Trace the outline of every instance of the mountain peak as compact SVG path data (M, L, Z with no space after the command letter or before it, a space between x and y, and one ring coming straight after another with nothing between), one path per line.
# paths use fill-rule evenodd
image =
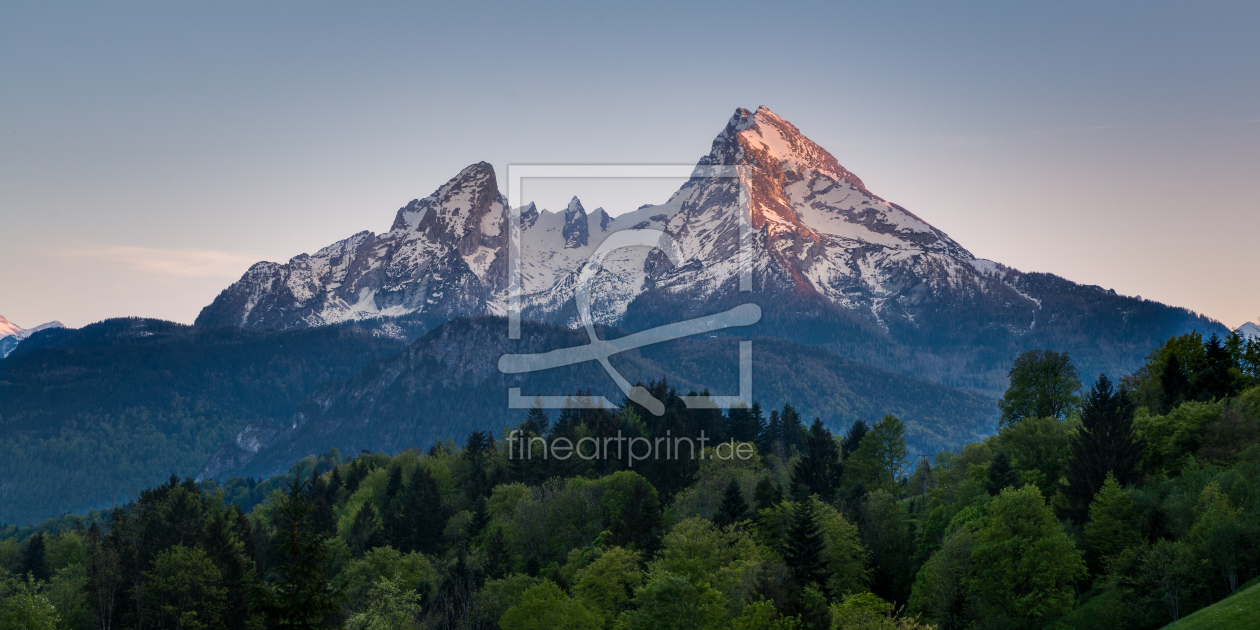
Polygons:
M565 221L562 233L565 239L565 248L575 248L583 247L588 244L589 232L588 216L578 197L574 196L569 203L564 214Z
M826 150L808 138L789 122L766 107L760 105L755 112L738 107L724 129L714 140L710 154L701 160L700 165L750 165L771 169L794 171L813 170L824 174L837 182L847 182L863 192L867 192L864 183L854 174L846 169Z

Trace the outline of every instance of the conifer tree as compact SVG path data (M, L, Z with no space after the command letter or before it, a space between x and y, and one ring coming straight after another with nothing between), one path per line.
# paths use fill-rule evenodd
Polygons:
M482 496L478 496L474 502L474 506L471 517L467 525L467 536L471 539L477 537L484 529L490 520L486 499Z
M31 576L37 581L47 581L50 576L45 555L46 546L45 535L41 533L36 533L30 537L26 543L23 553L22 566L22 572Z
M713 520L715 525L722 527L733 525L747 519L748 506L738 482L733 478L726 488L718 511Z
M772 507L782 501L782 492L778 486L767 477L763 477L756 485L754 491L754 497L755 507L758 511Z
M1009 457L1005 452L1000 452L990 461L986 482L986 489L991 496L997 496L1004 488L1016 485L1018 479Z
M1196 394L1195 398L1200 401L1221 400L1231 396L1238 392L1231 369L1237 367L1233 359L1217 335L1213 334L1204 345L1205 367L1195 377L1193 383Z
M780 417L782 429L781 439L786 449L792 446L802 447L806 432L799 413L789 404L785 404Z
M817 495L825 502L830 502L833 498L843 472L843 467L837 446L830 432L822 424L820 419L816 418L809 430L805 445L805 453L793 469L791 477L791 492L794 500L799 501L811 495Z
M390 467L386 485L382 516L383 537L386 543L404 552L412 550L409 546L410 528L404 512L405 495L402 480L402 470L398 464Z
M1168 411L1177 406L1183 401L1189 387L1189 380L1185 368L1175 352L1170 352L1168 359L1160 375L1160 382L1163 396L1162 401L1164 410Z
M526 419L519 428L521 432L528 435L537 436L545 435L550 427L550 419L540 402L530 408L526 415Z
M336 519L333 509L333 502L328 499L328 484L316 473L309 482L307 491L311 502L315 508L313 514L313 523L317 531L336 535Z
M1070 514L1079 524L1086 521L1090 503L1102 488L1109 473L1114 475L1118 483L1123 486L1134 485L1139 479L1138 465L1144 448L1135 436L1133 424L1134 406L1124 385L1116 390L1104 373L1091 389L1081 414L1081 429L1071 442L1071 454L1066 473L1067 484L1062 489L1068 501Z
M343 479L340 470L340 466L335 466L332 471L326 490L325 499L330 505L336 505L339 501L340 497L340 493L344 485Z
M777 452L781 455L782 451L776 451L776 448L782 449L783 423L777 410L772 409L764 431L759 441L758 448L763 453Z
M376 511L370 501L365 501L356 514L350 528L347 542L356 555L361 555L373 548L384 545L384 539L380 528L377 523Z
M395 539L397 548L403 552L418 551L423 553L432 554L436 552L441 541L442 534L449 516L449 510L443 503L438 485L426 468L419 465L412 477L398 512L401 516L402 525Z
M641 551L646 555L654 553L660 545L662 510L661 505L650 484L644 483L632 485L626 503L635 507L626 522L624 538L626 539L628 548Z
M847 461L850 455L858 449L862 440L869 430L869 426L862 419L855 421L843 439L841 447L841 456L842 460Z
M249 595L250 607L253 612L266 618L270 626L287 630L311 630L323 626L325 619L341 610L342 591L332 585L327 567L329 551L326 534L315 531L312 519L315 507L309 498L308 483L301 481L301 474L288 483L288 491L282 501L276 505L277 530L272 552L272 574L266 582L253 582Z
M790 528L785 545L785 562L792 571L794 579L803 585L810 583L816 584L821 588L826 584L826 568L823 553L826 544L824 535L819 525L817 515L817 508L814 498L794 503Z
M474 430L469 434L463 454L463 458L469 462L471 466L470 478L465 482L469 490L474 496L488 496L492 489L487 476L483 462L486 453L494 448L494 439L489 433L478 430Z

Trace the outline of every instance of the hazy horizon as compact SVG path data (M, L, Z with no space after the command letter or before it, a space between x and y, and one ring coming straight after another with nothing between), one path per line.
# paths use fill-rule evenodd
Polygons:
M471 162L489 161L500 177L510 163L695 163L737 107L768 106L830 152L878 195L905 207L980 257L1198 311L1233 328L1260 318L1256 238L1260 225L1260 7L1243 3L1188 8L1170 4L951 7L923 4L894 7L725 4L720 12L697 7L465 6L352 7L306 4L179 6L133 4L69 8L4 2L0 11L0 234L0 315L26 328L54 319L75 327L117 315L157 317L186 323L252 264L312 252L362 230L386 231L398 207L428 194ZM587 208L626 209L633 194L540 187L532 199L555 211L576 192Z

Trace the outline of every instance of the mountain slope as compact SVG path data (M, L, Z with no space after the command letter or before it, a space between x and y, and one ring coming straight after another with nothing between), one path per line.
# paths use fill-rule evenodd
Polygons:
M460 318L435 329L397 355L375 361L351 379L323 387L301 405L293 421L265 421L251 425L221 449L200 474L204 479L239 475L266 476L286 469L294 460L335 447L345 454L363 449L397 451L413 446L426 447L438 439L460 439L473 429L497 431L521 422L526 411L506 409L507 387L521 387L524 394L564 395L588 388L618 403L623 399L598 364L588 363L524 375L502 375L495 366L504 352L540 352L587 343L586 333L554 325L525 322L520 342L507 340L505 318ZM858 418L872 422L889 412L905 419L912 448L926 452L955 446L991 432L996 416L996 404L982 397L845 360L824 350L773 339L753 340L754 397L769 409L790 402L807 420L817 415L834 430L844 430ZM710 389L714 394L738 391L738 345L731 339L688 339L615 355L612 364L632 382L666 379L681 391ZM617 337L618 331L605 329L601 334Z
M267 331L207 330L157 320L121 319L101 322L77 330L53 329L34 334L0 363L0 522L28 522L70 511L81 512L126 499L135 489L157 484L171 474L194 475L217 448L250 422L265 418L288 419L299 402L325 381L348 378L374 358L396 352L403 344L348 327L329 327L280 333Z

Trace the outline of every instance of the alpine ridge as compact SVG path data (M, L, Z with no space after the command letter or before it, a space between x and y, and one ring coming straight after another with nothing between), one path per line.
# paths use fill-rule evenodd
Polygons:
M975 256L943 232L910 211L871 192L861 179L782 117L761 106L755 111L737 109L688 180L668 201L612 218L600 208L589 214L576 196L561 213L541 210L531 203L521 209L522 318L574 327L579 324L573 298L578 274L591 254L610 233L629 228L653 228L669 234L683 253L676 267L659 249L620 249L607 258L591 284L595 323L636 330L719 311L746 300L761 304L765 317L752 333L823 347L868 364L991 394L1001 390L1009 363L1022 348L1048 347L1069 351L1085 373L1119 373L1136 368L1150 348L1169 336L1192 330L1225 332L1223 326L1191 312L1038 273L1026 273ZM259 262L201 312L196 325L275 329L317 326L352 320L376 320L380 332L413 340L456 316L505 315L508 301L508 206L489 163L472 164L429 196L401 207L387 234L364 232L284 264ZM753 294L740 294L738 258L742 190L752 226ZM738 180L705 176L716 165L741 167Z

